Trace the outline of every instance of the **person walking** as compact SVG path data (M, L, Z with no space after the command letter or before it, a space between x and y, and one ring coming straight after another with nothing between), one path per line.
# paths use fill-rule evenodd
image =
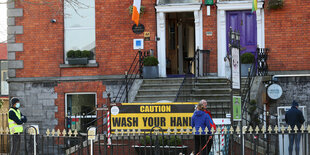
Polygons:
M207 143L206 136L205 134L210 134L211 127L212 121L209 115L204 112L203 109L204 105L200 102L199 104L198 102L197 108L192 117L191 124L191 125L194 129L195 126L196 132L192 134L194 134L195 146L195 154L201 152L202 155L207 155L207 151L204 147L206 144ZM209 133L205 133L205 129L207 127L209 131ZM199 128L203 129L202 130L201 135L199 132ZM209 138L212 138L212 136L209 136Z
M19 155L20 153L20 135L23 131L23 127L22 124L27 122L27 118L21 113L19 109L20 107L20 102L18 98L12 98L11 101L11 108L9 109L8 116L8 121L10 134L12 135L11 138L11 147L10 154L13 155Z
M207 101L203 99L204 100L202 100L199 102L203 104L203 111L210 116L211 120L211 124L209 125L211 125L211 129L213 128L215 132L216 130L216 126L212 118L211 112L207 109ZM213 144L213 136L210 135L207 135L207 139L209 139L209 136L211 136L211 137L208 144L207 145L206 150L208 155L211 150L211 148Z
M300 143L301 135L300 130L301 126L304 122L305 120L303 115L301 111L299 110L298 109L299 103L294 100L292 104L292 106L290 110L286 112L285 116L285 120L288 125L290 125L290 126L293 130L296 125L299 133L295 133L289 134L289 155L292 155L293 147L295 141L295 151L296 155L299 155Z

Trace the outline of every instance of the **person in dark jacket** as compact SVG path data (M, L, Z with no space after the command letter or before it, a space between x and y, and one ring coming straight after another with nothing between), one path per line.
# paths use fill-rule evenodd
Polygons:
M290 110L286 112L285 116L285 120L288 125L290 125L290 126L293 130L296 125L299 130L300 130L301 127L305 120L303 115L301 111L299 110L298 109L298 102L294 101L293 100L292 106ZM299 133L294 133L289 135L289 155L292 155L292 152L294 143L295 141L295 149L296 155L299 155L299 151L300 145L301 134Z
M20 107L20 102L18 98L12 98L11 101L11 107L9 110L8 115L8 122L9 126L10 134L12 134L11 139L11 147L10 154L13 155L19 155L20 153L20 138L21 138L19 134L20 134L24 131L23 130L22 124L27 122L27 118L21 113L19 109Z
M195 154L199 153L201 150L201 154L204 155L205 155L209 154L206 149L203 149L207 142L206 140L206 136L205 134L211 134L211 128L212 121L209 115L207 114L203 111L203 107L204 107L202 103L200 103L197 105L197 109L192 116L191 125L194 129L194 126L196 131L194 134L195 144ZM209 131L208 133L205 133L205 128L207 127ZM201 128L202 130L201 135L199 131L199 130ZM210 135L209 138L212 138L212 136Z

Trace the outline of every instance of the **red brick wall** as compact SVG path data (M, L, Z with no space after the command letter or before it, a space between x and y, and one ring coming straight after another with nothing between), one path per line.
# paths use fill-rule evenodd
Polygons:
M209 62L208 73L217 73L217 10L215 5L211 6L210 12L210 16L207 16L207 6L203 5L202 9L203 11L203 49L207 49L210 50L210 55ZM206 32L212 32L212 36L208 36L207 37Z
M127 1L117 2L114 0L105 0L103 1L96 1L96 60L99 65L97 68L60 68L59 65L64 63L64 33L63 5L58 1L54 1L48 5L36 5L28 3L24 3L19 1L16 2L16 8L23 8L24 17L16 17L16 25L22 25L24 28L24 34L20 35L16 35L16 43L24 43L24 52L16 52L16 60L24 60L24 68L16 70L16 77L30 77L73 76L109 75L114 74L123 74L129 67L137 51L133 49L133 39L140 38L144 38L144 34L136 34L132 32L133 23L129 14L128 8L134 1ZM155 0L149 1L142 1L142 5L145 6L145 13L140 17L140 21L145 27L145 32L150 32L151 40L144 43L144 50L153 49L156 51L156 43L154 40L156 33ZM57 23L51 23L50 19L56 19Z
M284 8L276 10L271 10L265 9L265 39L266 47L270 49L268 61L269 70L274 71L281 71L304 70L310 70L310 36L309 38L310 30L310 6L310 1L300 0L294 0L292 1L284 1ZM264 5L267 6L268 2L267 0Z
M134 1L125 1L117 2L114 0L106 0L102 1L96 1L96 42L100 52L97 53L100 63L100 74L124 74L124 71L128 70L129 66L133 59L136 53L136 50L133 50L133 39L144 38L144 34L136 34L132 32L133 23L131 20L131 16L129 13L128 8L132 3ZM144 41L144 50L153 49L156 51L156 43L154 40L156 33L155 1L156 0L150 0L148 1L142 1L141 5L145 6L145 12L140 18L140 23L145 26L145 32L150 32L150 37L151 41Z
M24 34L20 35L16 35L16 43L24 43L24 52L16 52L16 60L24 60L24 69L20 69L16 70L16 77L22 77L59 76L59 70L60 72L59 64L63 63L63 20L62 16L57 14L57 10L58 11L62 12L62 6L58 5L59 4L49 6L47 5L37 5L29 3L17 3L21 1L16 1L16 8L23 8L24 17L16 17L16 25L23 26L24 30ZM54 18L57 20L57 23L51 23L50 20Z
M105 98L104 100L102 95L106 88L105 85L102 84L102 81L92 81L94 82L88 81L84 81L86 82L67 82L59 83L55 88L55 93L57 93L57 99L55 100L55 104L58 108L58 112L55 113L55 118L58 119L58 125L54 128L63 130L65 126L65 94L68 93L87 92L95 92L97 95L97 103L98 107L102 107L103 103L104 105L106 101Z

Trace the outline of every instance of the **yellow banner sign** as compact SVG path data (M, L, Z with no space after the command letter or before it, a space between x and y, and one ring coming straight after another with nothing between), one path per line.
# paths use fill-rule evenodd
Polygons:
M123 130L130 129L136 129L136 130L140 129L143 131L148 131L155 127L159 127L164 130L177 128L178 129L182 129L180 128L186 129L187 127L191 127L191 118L193 114L195 108L196 102L183 102L181 103L124 103L119 107L119 111L116 113L112 112L111 119L111 127L112 131L117 129L118 130L125 129Z

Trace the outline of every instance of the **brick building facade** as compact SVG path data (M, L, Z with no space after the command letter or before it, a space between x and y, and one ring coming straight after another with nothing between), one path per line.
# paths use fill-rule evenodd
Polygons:
M144 33L138 34L133 33L132 28L133 24L128 8L132 3L132 1L115 2L115 0L109 0L101 1L97 0L94 4L95 41L94 60L83 66L77 65L69 65L66 60L66 44L71 42L66 39L66 15L64 11L64 4L59 1L47 4L34 5L30 3L16 1L8 4L8 48L10 95L21 98L24 110L29 120L29 124L38 124L42 129L58 127L63 129L68 110L69 101L74 100L76 94L94 94L96 105L106 104L102 94L107 91L116 91L118 83L125 71L127 71L137 51L133 49L133 39L144 39ZM301 0L291 1L285 1L283 8L275 10L267 10L268 1L259 1L256 13L249 13L253 4L249 1L232 2L223 0L218 0L215 5L207 6L204 1L188 1L192 3L162 5L163 0L156 0L146 1L142 0L142 4L145 8L144 13L140 18L140 23L144 25L144 32L150 32L150 41L144 41L144 50L154 50L159 60L159 73L162 78L170 74L182 74L188 69L187 62L182 59L187 56L192 56L197 49L210 49L210 55L209 59L201 55L200 67L203 75L209 75L222 77L226 76L224 58L227 52L227 27L234 26L232 20L240 14L240 18L250 19L248 27L239 26L245 28L244 35L252 46L270 49L268 64L271 73L309 73L310 57L308 53L310 47L308 35L309 31L309 15L306 2ZM255 35L250 35L246 33L247 28L255 31ZM208 67L207 72L202 67ZM180 49L187 52L180 53ZM181 40L182 44L176 40ZM168 62L171 66L167 67Z

